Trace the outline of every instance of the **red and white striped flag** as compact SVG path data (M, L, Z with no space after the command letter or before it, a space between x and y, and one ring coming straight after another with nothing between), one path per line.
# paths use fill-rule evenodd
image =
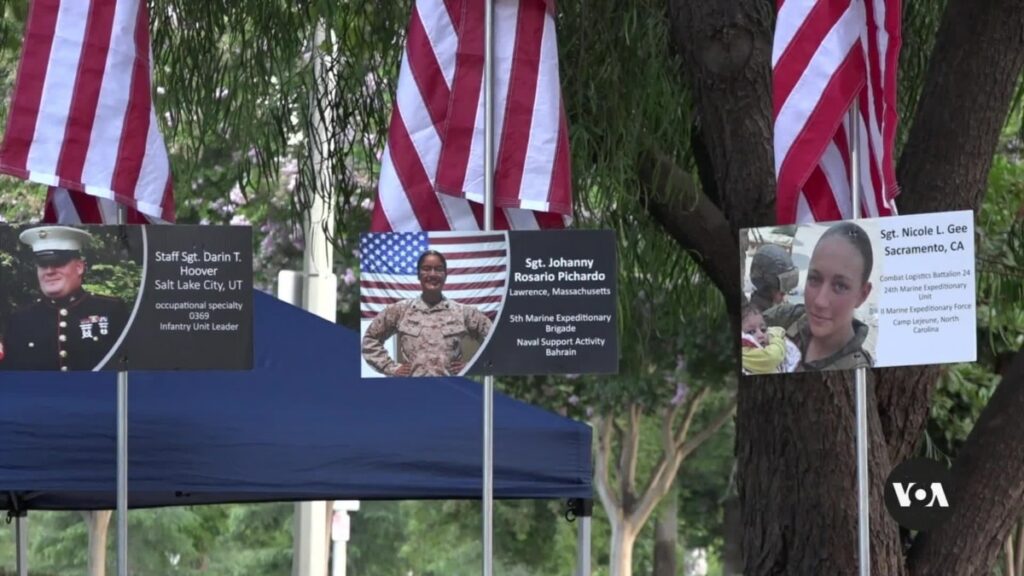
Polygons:
M865 217L890 216L895 208L893 200L898 191L895 177L893 150L898 119L896 107L897 71L901 24L900 0L779 0L773 50L773 98L775 167L778 180L777 199L777 222L781 224L848 219L852 217L848 112L853 102L858 102L859 151L861 160L862 213Z
M484 117L483 81L484 63L484 0L416 0L411 18L381 171L371 227L372 231L475 230L482 229ZM495 227L499 229L564 228L572 216L571 177L567 127L561 98L553 3L543 0L493 0L495 25Z
M501 232L413 232L374 234L362 234L360 246L360 302L363 321L372 319L387 306L401 301L420 297L423 290L418 277L417 261L426 250L435 250L444 254L447 264L447 277L443 292L446 297L456 302L478 308L493 320L501 306L506 287L508 254L506 236Z
M7 128L0 151L0 172L50 186L44 220L68 223L116 223L116 202L128 208L129 222L173 222L174 206L169 162L165 144L158 129L151 91L152 78L151 53L146 2L138 0L32 0Z

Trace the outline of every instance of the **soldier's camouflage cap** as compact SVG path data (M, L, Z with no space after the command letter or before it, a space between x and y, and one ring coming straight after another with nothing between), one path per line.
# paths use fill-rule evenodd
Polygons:
M91 234L83 230L64 226L41 226L25 230L19 236L20 241L31 247L34 253L37 265L42 266L60 266L75 258L81 258L81 252L91 239Z

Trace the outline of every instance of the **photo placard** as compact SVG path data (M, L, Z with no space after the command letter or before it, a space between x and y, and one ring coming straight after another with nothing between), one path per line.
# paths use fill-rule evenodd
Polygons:
M362 377L615 373L618 368L615 237L612 231L560 230L556 231L433 232L366 234L362 235L360 280Z
M103 370L247 370L252 368L252 233L250 227L240 226L35 225L31 226L0 226L0 370L94 371Z
M758 374L934 364L976 361L976 327L974 222L971 210L943 213L745 229L744 277L741 339L744 374Z

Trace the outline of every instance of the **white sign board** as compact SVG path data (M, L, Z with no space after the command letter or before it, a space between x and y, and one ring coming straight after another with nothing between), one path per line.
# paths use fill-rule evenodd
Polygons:
M975 253L973 211L956 212L746 229L748 248L745 259L744 292L751 305L744 306L742 330L744 373L755 374L966 362L976 361Z

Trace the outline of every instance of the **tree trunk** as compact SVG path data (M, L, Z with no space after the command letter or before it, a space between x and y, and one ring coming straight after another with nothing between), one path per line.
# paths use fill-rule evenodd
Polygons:
M108 529L112 514L111 510L81 512L87 526L88 536L88 558L87 575L92 576L106 576L106 557Z
M744 378L740 384L740 402L737 420L737 451L742 473L738 478L743 520L744 575L807 574L853 575L858 574L855 436L852 378L834 372L829 378L803 374L785 378ZM898 576L904 573L897 528L882 507L884 479L890 469L888 455L876 413L868 418L872 564L871 573ZM869 386L869 406L874 402L873 388Z
M723 537L723 544L721 556L722 566L722 576L741 576L743 569L742 540L743 532L742 520L739 499L732 495L724 502Z
M678 512L678 488L674 487L662 502L662 510L658 517L655 527L655 535L653 576L677 576Z
M1018 576L1024 576L1024 521L1019 521L1017 528L1016 555L1016 572Z
M918 536L914 543L909 559L912 575L917 576L945 573L961 576L981 576L989 573L1014 526L1024 512L1024 444L1024 417L1024 350L1021 350L986 406L957 457L951 471L954 493L951 517L936 529Z
M738 238L735 233L739 228L774 223L775 180L772 141L771 55L774 3L762 0L747 0L728 2L708 2L704 0L670 0L670 10L673 42L683 57L688 83L692 86L704 145L711 162L722 211L731 223L734 234L730 246L737 247ZM732 249L729 260L738 271L737 251Z
M611 544L611 553L609 565L609 576L632 576L632 554L638 532L626 519L616 518L611 521L612 525Z
M987 186L993 156L1024 62L1024 5L1018 0L950 0L942 21L917 110L898 168L898 179L904 190L898 200L902 212L919 213L978 208Z
M857 573L857 523L853 388L849 375L743 378L739 387L736 448L740 471L745 575L808 574L852 575ZM721 246L735 245L737 228L773 223L774 173L771 132L771 88L772 2L753 0L719 3L696 0L669 0L674 44L679 51L694 99L723 214L717 214L708 200L691 202L702 214L665 204L648 206L652 215L684 249L697 251L697 260L726 297L736 296L736 287L724 281L739 268L739 257L711 258ZM936 43L924 89L898 172L904 193L900 198L901 213L977 208L985 190L992 155L1024 62L1024 5L1018 0L971 1L950 0ZM883 507L883 481L893 466L912 453L925 423L938 370L933 366L873 371L869 391L869 458L872 574L899 575L907 571L897 529ZM967 524L947 523L944 546L931 546L921 537L912 553L919 563L913 574L981 574L952 569L955 556L968 571L992 565L1012 520L1020 518L1017 506L1024 470L1005 475L987 467L1006 462L991 450L979 450L976 462L958 462L954 468L972 487L958 506ZM729 224L731 237L713 230L697 238L683 230L696 219L712 223L723 217ZM997 447L1014 439L1005 423L990 430ZM982 530L979 509L989 511L988 529Z

